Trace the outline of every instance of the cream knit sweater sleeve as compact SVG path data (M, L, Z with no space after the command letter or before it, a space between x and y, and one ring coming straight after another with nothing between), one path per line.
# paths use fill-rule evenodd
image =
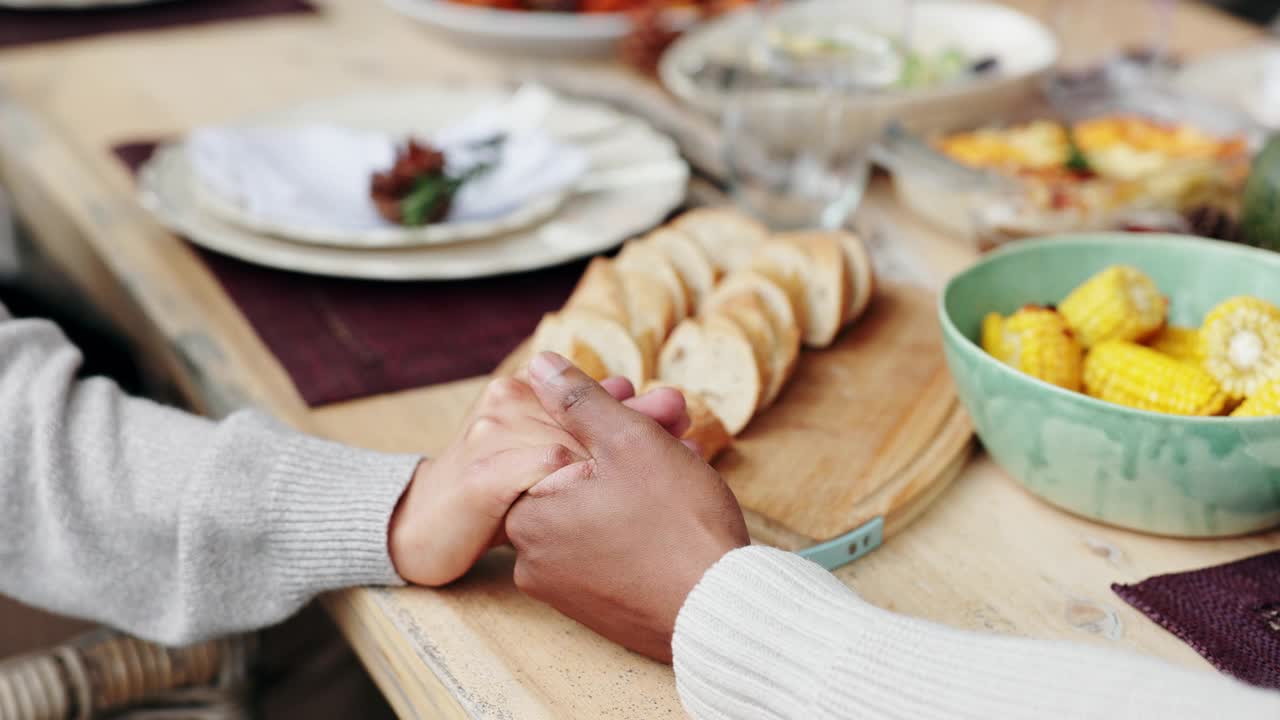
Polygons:
M279 622L320 591L356 585L399 583L386 548L388 521L420 458L359 451L292 432L258 413L242 412L216 423L145 401L128 398L106 379L75 380L82 357L57 328L47 322L9 319L0 306L0 593L53 611L99 621L156 641L175 644Z
M1060 642L1048 642L961 631L897 615L869 605L822 568L791 553L751 546L728 554L708 572L687 599L678 617L673 647L677 687L686 710L696 719L793 719L860 718L879 720L1109 719L1114 718L1272 720L1280 719L1280 694L1255 689L1213 673L1181 669L1135 655Z

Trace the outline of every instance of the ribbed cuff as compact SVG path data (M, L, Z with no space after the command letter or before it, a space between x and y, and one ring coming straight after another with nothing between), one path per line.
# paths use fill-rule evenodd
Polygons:
M287 595L304 600L321 592L353 586L403 584L389 557L388 530L392 513L422 458L416 455L387 454L356 449L302 435L293 435L284 440L270 478L270 543Z
M709 570L687 599L677 619L673 648L677 686L682 702L692 718L794 718L807 720L858 717L904 720L979 720L992 717L1025 720L1056 716L1096 720L1115 717L1207 718L1280 718L1280 694L1263 692L1206 672L1192 672L1136 656L1079 645L965 632L889 613L865 602L819 566L787 552L755 546L731 552Z
M695 718L811 717L807 711L821 696L826 680L820 674L831 666L835 657L863 634L864 618L873 610L823 568L792 553L755 545L730 552L708 571L688 597L678 616L672 648L678 690L687 711Z

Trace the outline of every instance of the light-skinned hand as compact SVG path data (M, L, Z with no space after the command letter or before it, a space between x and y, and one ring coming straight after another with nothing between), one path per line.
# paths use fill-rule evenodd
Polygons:
M570 434L585 458L561 468L530 487L508 512L505 529L517 552L514 579L518 588L621 645L669 663L675 619L687 596L708 568L730 550L750 543L743 516L734 496L717 472L654 420L626 406L559 355L542 352L530 365L531 385L545 411Z
M421 462L391 518L388 542L391 559L400 577L413 584L436 586L446 584L463 575L488 548L505 541L502 523L510 507L526 489L552 473L588 456L585 447L550 418L527 383L510 377L490 381L456 437L439 457ZM607 392L670 433L683 433L689 422L682 395L669 389L634 397L634 389L626 379L614 378L604 381Z

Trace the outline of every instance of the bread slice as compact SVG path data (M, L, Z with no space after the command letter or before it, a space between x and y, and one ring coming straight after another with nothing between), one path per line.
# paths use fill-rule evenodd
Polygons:
M603 257L596 257L588 265L565 305L564 310L576 311L580 310L589 311L609 318L626 327L630 325L630 318L623 286L613 261Z
M600 355L588 344L570 330L568 325L557 315L550 314L543 317L533 336L531 351L535 353L547 351L558 353L567 359L589 376L598 381L610 376L609 370Z
M544 316L535 335L534 350L552 349L577 341L589 348L603 364L605 377L618 376L628 378L636 388L642 386L652 375L652 364L628 329L611 318L588 310L577 309L548 314Z
M731 435L737 435L749 422L759 404L763 391L761 372L753 348L744 331L735 323L719 314L684 320L670 336L659 358L657 378L661 381L686 388L700 394Z
M763 276L784 291L791 304L802 338L807 337L810 314L807 287L807 279L812 273L812 261L807 252L793 244L769 241L761 245L754 250L750 265L751 271Z
M709 463L722 451L732 444L732 437L722 423L699 393L678 386L652 381L643 388L642 393L661 387L671 387L681 392L685 399L687 411L690 421L689 429L682 435L681 439L694 441L703 460Z
M767 404L768 390L772 385L775 349L777 344L775 331L762 302L752 294L743 294L725 299L712 313L723 315L738 325L745 333L752 346L761 377L762 391L759 406L763 407Z
M625 244L615 262L620 270L647 273L657 279L666 289L671 300L676 321L684 319L692 313L692 305L691 292L667 255L656 245L634 240Z
M656 229L641 241L661 250L670 261L681 278L690 294L691 305L686 316L694 314L705 299L713 290L717 279L715 269L702 247L684 232L668 227Z
M646 273L622 269L617 274L621 285L629 319L629 329L645 354L647 365L651 368L665 339L676 323L675 311L667 290L654 276Z
M744 213L729 207L701 208L684 213L672 222L672 226L689 234L703 247L717 272L721 275L749 264L752 252L755 247L769 238L768 229L762 224Z
M873 265L869 252L860 237L851 233L841 232L836 234L844 256L852 288L842 322L846 326L858 319L865 311L874 293L875 286Z
M804 343L810 347L823 348L831 344L841 328L851 290L851 282L843 250L835 234L819 231L786 233L775 236L769 244L789 245L801 249L808 257L803 279L805 302Z
M761 404L762 408L772 404L794 372L800 351L801 335L794 309L788 296L776 283L759 273L749 270L740 270L725 277L704 307L711 311L745 296L758 302L772 325L773 345L771 349L769 380Z

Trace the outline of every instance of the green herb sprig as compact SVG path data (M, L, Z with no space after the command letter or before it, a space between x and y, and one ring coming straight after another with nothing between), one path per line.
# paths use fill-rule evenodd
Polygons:
M1068 125L1066 128L1066 135L1068 147L1068 155L1064 166L1071 171L1083 174L1093 174L1093 169L1089 161L1087 156L1083 151L1076 140L1073 130Z
M450 176L444 173L419 178L413 190L401 200L401 218L404 225L417 227L422 226L438 218L462 186L468 181L490 171L494 166L490 163L482 163L474 166L457 176Z

